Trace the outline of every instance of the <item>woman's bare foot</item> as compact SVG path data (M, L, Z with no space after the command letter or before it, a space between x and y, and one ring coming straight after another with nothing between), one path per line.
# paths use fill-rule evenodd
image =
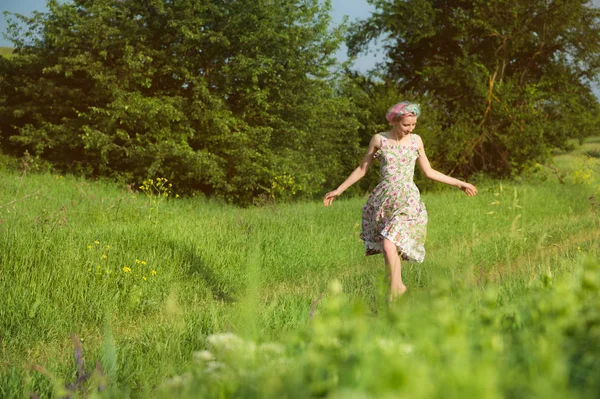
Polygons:
M399 297L403 295L407 291L407 287L403 284L402 285L396 288L392 288L390 293L389 300L390 302Z

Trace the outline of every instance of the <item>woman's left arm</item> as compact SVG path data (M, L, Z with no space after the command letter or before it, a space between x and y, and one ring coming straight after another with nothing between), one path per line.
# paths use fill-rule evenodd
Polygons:
M478 193L476 187L471 184L446 175L432 168L425 152L423 143L420 137L416 135L419 153L418 162L420 167L427 178L450 185L457 187L464 191L467 196L474 196Z

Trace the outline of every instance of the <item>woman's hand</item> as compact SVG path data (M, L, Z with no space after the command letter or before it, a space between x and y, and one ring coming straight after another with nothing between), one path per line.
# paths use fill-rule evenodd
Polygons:
M477 194L477 190L476 187L469 183L463 182L462 181L459 187L462 191L464 191L467 196L474 196Z
M329 192L325 195L323 200L324 206L328 206L332 204L333 200L338 197L341 193L338 189Z

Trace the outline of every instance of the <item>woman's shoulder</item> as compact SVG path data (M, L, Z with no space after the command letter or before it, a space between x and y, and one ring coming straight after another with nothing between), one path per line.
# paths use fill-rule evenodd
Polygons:
M386 133L384 132L380 132L375 134L374 134L371 139L371 143L374 144L375 147L380 148L382 147L387 139Z

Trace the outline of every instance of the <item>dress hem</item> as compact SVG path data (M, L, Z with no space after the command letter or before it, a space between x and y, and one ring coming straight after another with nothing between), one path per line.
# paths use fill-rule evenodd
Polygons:
M365 256L370 256L380 254L384 253L383 252L382 244L378 242L365 241ZM399 245L395 244L397 251L400 256L402 260L411 262L422 263L424 262L424 256L420 258L412 257L407 254ZM384 237L389 239L389 238L382 235Z

